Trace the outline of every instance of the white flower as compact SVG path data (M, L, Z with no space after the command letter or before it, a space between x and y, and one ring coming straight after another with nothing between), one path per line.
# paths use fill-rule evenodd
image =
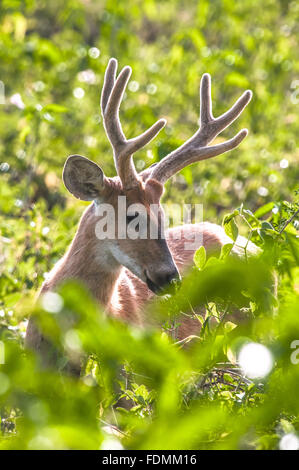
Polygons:
M25 107L25 105L20 94L18 93L14 93L10 98L10 103L14 105L20 109L24 109Z

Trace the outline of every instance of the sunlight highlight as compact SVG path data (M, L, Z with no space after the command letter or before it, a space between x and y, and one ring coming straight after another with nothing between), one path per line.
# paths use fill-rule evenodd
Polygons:
M299 439L296 435L292 433L288 433L281 438L279 445L279 449L282 450L299 450Z
M252 379L260 378L264 377L269 374L273 367L273 358L271 353L268 348L258 343L252 343L247 344L243 346L239 354L238 359L239 364L242 369L244 374L248 377Z
M46 292L41 298L41 303L44 310L50 313L58 313L62 310L64 303L62 298L59 294L52 292Z

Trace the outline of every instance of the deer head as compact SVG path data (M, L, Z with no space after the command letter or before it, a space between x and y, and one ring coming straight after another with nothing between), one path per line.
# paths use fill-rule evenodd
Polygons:
M117 63L116 59L110 59L105 75L101 98L101 106L104 126L113 150L114 160L118 176L114 178L107 178L100 167L86 158L78 155L72 155L66 161L63 172L63 178L66 188L79 199L95 202L95 221L99 215L98 208L108 204L114 209L113 215L115 219L113 236L106 240L105 248L115 263L124 266L148 285L153 292L158 293L174 281L179 279L179 274L164 236L164 216L160 201L163 191L163 185L170 177L188 165L220 154L237 147L247 134L247 130L243 129L231 140L212 146L208 146L216 136L237 118L251 99L252 91L246 91L228 112L217 118L212 116L211 103L210 76L206 73L202 77L200 89L200 127L192 137L180 147L165 157L160 162L137 174L132 157L134 153L150 142L167 123L164 119L159 120L150 128L138 137L127 140L123 132L119 117L119 109L125 89L131 74L131 67L125 66L116 79ZM129 229L123 237L123 227L119 228L119 221L125 212L123 219L128 228L137 229L137 225L143 224L146 228L139 237L129 236ZM151 237L153 226L156 237ZM119 205L121 195L124 204ZM99 245L104 242L98 240Z

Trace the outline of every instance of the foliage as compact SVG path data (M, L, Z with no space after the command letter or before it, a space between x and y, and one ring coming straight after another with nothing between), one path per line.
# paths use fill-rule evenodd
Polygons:
M299 271L298 224L298 153L295 140L299 127L295 106L298 102L298 66L296 42L299 7L295 1L247 0L242 2L216 1L136 0L129 2L70 0L66 2L35 0L4 0L0 13L0 76L5 92L0 108L0 232L0 339L5 346L5 364L0 364L1 449L61 448L190 449L277 449L284 435L299 435L298 402L299 369L294 342L299 341L298 300ZM246 88L253 88L254 99L230 133L244 125L251 131L247 139L233 152L188 168L168 183L165 202L204 202L204 218L222 224L233 241L224 247L218 258L208 256L202 248L196 254L194 267L175 296L155 301L146 311L152 325L142 331L106 317L81 286L68 283L60 288L57 313L45 311L46 303L34 305L34 296L46 275L70 243L85 204L68 197L61 183L61 170L67 154L81 153L98 162L110 177L114 172L111 152L101 124L98 95L108 57L117 57L121 65L131 64L134 73L121 110L126 135L133 137L149 126L159 117L166 117L169 125L153 145L135 158L138 170L158 160L189 137L196 126L199 105L197 95L200 75L207 70L212 76L215 115L224 112ZM29 314L34 314L60 350L73 355L85 355L84 370L79 381L60 371L40 371L37 358L23 352L23 338ZM258 379L247 377L237 361L243 346L251 342L266 346L274 361L272 371ZM178 326L190 316L202 326L198 336L177 339ZM236 247L239 233L262 248L260 255L251 258L246 249ZM237 259L231 254L236 248L243 255Z

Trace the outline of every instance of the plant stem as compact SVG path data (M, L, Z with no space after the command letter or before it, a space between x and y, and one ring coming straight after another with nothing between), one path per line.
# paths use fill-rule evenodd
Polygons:
M294 219L298 214L299 213L299 209L297 209L297 210L286 222L283 227L279 232L280 235L285 229Z

